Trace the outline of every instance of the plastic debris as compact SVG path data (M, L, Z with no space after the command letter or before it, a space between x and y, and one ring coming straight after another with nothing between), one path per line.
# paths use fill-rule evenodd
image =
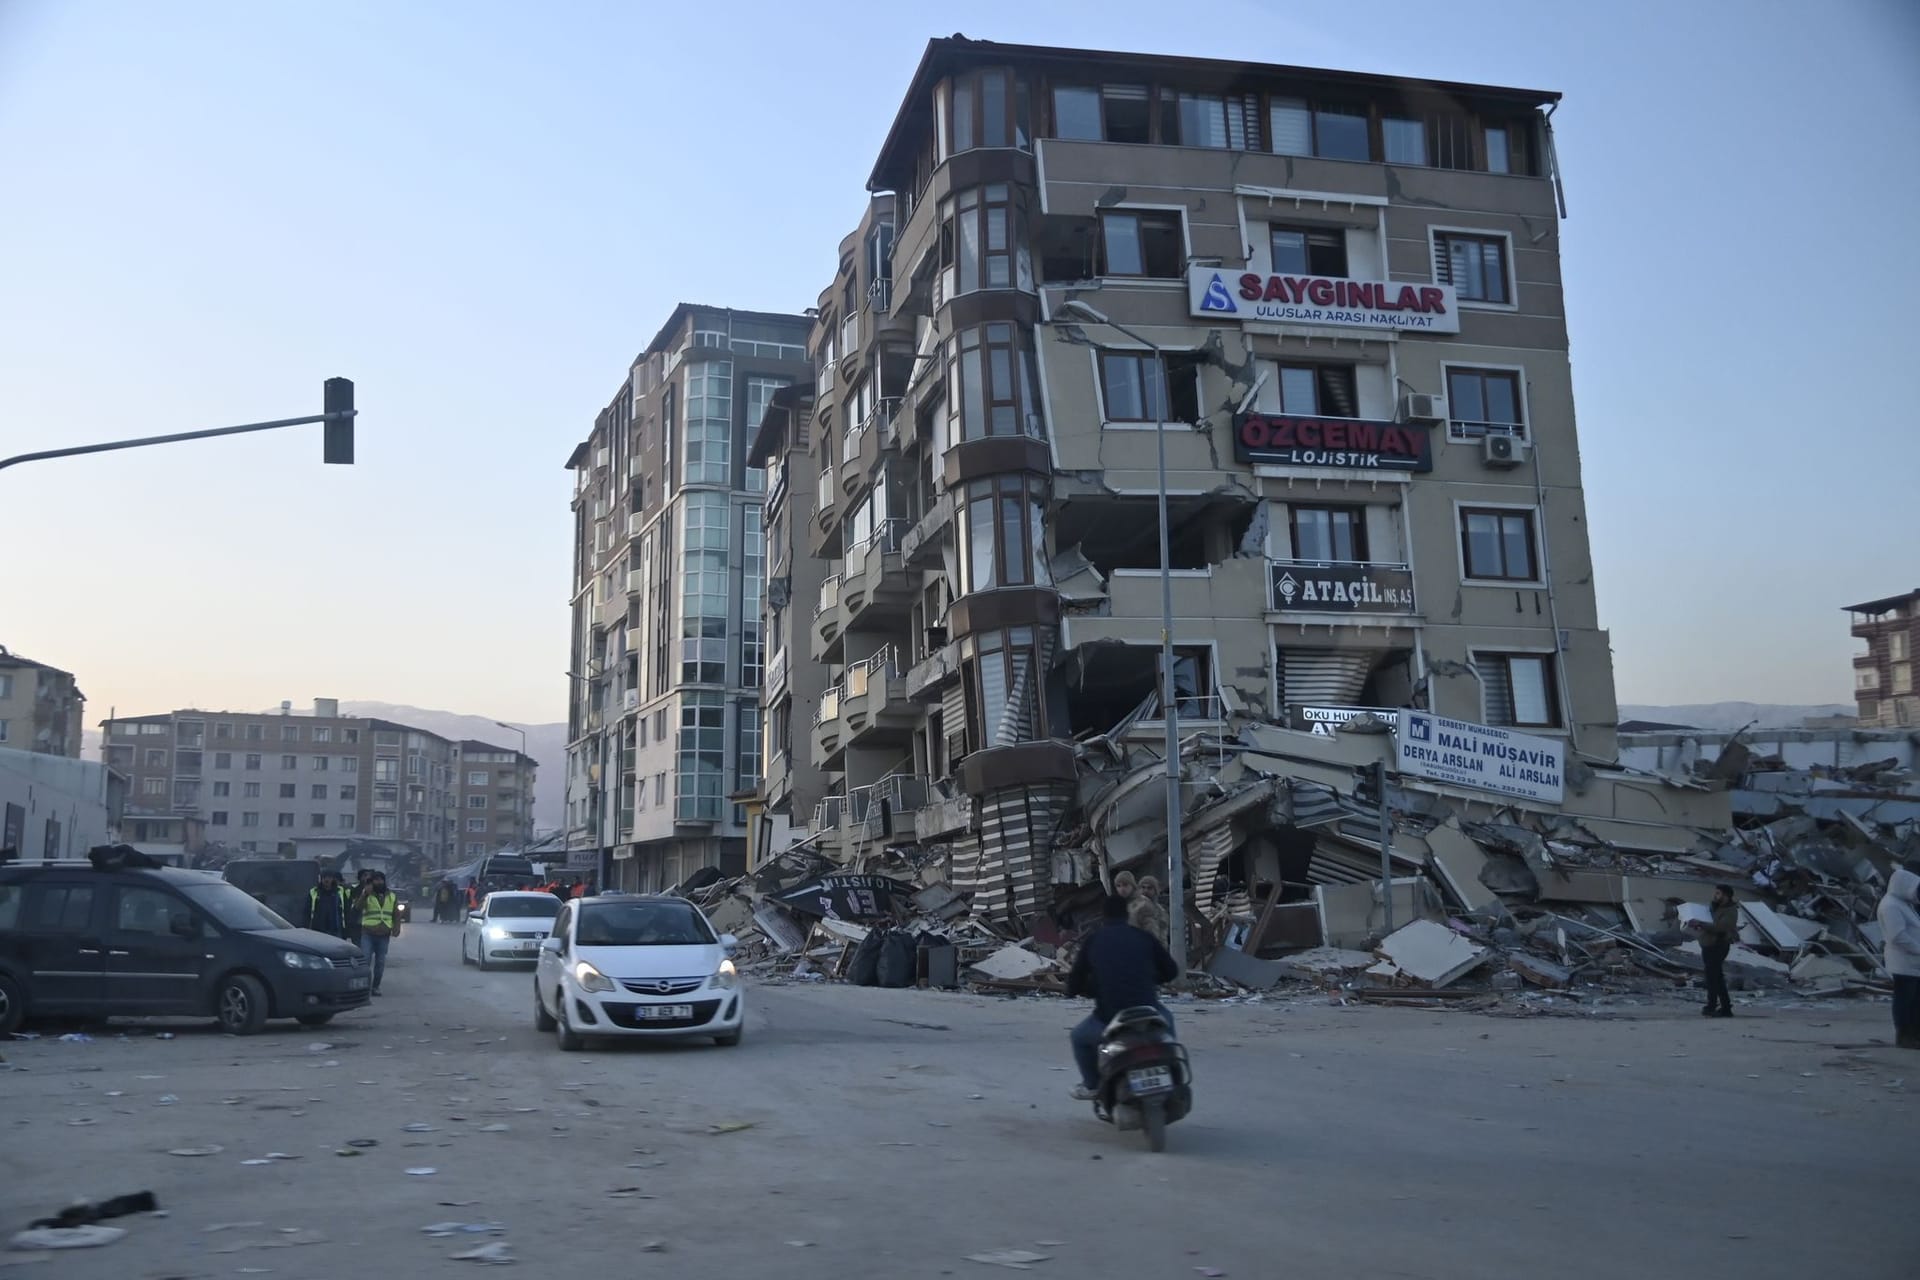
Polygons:
M505 1241L493 1241L469 1250L449 1255L452 1260L470 1261L484 1264L503 1265L511 1264L516 1261L509 1243Z
M437 1172L437 1168L433 1167L416 1167L403 1170L409 1176L423 1177L426 1176L434 1176Z
M481 1127L479 1132L490 1133L506 1132L510 1131L511 1126L504 1123L493 1123Z
M58 1042L86 1044L93 1043L93 1036L84 1033L74 1032L64 1034L58 1037Z
M121 1239L128 1233L122 1228L91 1225L73 1227L32 1228L15 1233L10 1240L10 1247L21 1250L59 1250L105 1246Z
M222 1146L215 1144L201 1146L174 1148L168 1150L167 1154L180 1157L201 1157L219 1154L225 1150Z
M164 1106L174 1105L178 1103L179 1099L176 1095L167 1094L155 1099L155 1105Z
M506 1228L504 1224L496 1222L473 1223L443 1222L428 1225L422 1228L423 1233L436 1238L450 1237L462 1234L503 1234Z
M403 1132L412 1133L430 1133L439 1131L437 1127L426 1123L409 1123L403 1127Z
M1000 1249L965 1256L965 1260L988 1265L993 1265L1011 1269L1032 1270L1032 1264L1049 1260L1051 1255L1019 1249Z
M707 1129L708 1134L714 1136L743 1131L756 1127L757 1122L749 1121L723 1121L712 1125Z

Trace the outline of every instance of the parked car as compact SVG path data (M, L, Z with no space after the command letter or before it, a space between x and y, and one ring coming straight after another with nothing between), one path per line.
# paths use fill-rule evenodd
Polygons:
M581 1049L585 1038L686 1038L710 1036L721 1045L738 1045L743 1035L744 998L729 951L737 944L732 935L718 935L702 912L687 900L672 897L612 894L571 900L561 908L551 937L542 942L535 973L535 1026L555 1033L561 1050Z
M269 1018L294 1018L307 1027L323 1025L338 1013L369 1004L369 963L351 943L300 928L214 873L162 867L98 867L83 862L0 866L0 1034L12 1031L30 1017L210 1016L231 1034L254 1034Z
M475 964L484 970L496 962L536 962L541 944L550 934L562 903L550 893L521 891L499 891L488 894L481 902L477 910L469 914L463 927L461 953L462 963Z

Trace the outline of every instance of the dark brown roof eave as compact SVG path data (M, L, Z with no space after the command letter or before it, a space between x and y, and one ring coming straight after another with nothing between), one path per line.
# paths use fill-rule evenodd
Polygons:
M894 189L881 175L894 163L894 153L904 143L903 134L934 79L952 66L1015 62L1104 62L1146 69L1173 70L1216 75L1253 73L1276 79L1290 78L1381 89L1414 90L1512 102L1516 106L1535 108L1560 102L1562 94L1551 91L1246 61L1047 46L1034 46L949 38L930 40L879 153L868 182L869 192Z

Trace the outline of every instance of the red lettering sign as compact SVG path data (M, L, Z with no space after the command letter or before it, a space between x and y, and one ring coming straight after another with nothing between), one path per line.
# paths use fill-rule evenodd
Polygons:
M1339 419L1251 413L1240 416L1235 433L1236 455L1241 461L1283 466L1391 470L1424 472L1432 469L1430 438L1425 430L1415 426L1358 419Z

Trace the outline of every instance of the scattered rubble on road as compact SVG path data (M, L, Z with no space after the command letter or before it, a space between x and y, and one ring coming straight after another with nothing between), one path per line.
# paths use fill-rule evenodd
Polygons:
M1200 730L1184 743L1182 834L1188 857L1189 980L1198 998L1224 999L1284 988L1371 1000L1512 1003L1547 1012L1601 999L1677 992L1697 982L1702 960L1684 925L1723 884L1741 905L1742 935L1727 964L1735 988L1797 997L1887 993L1873 911L1892 867L1920 854L1920 784L1893 760L1822 771L1754 757L1735 739L1713 759L1659 772L1572 758L1563 803L1549 806L1409 776L1377 775L1394 742L1386 722L1360 715L1334 734L1295 732L1250 718L1234 732ZM1119 874L1164 876L1167 843L1161 754L1126 737L1126 727L1078 747L1077 799L1058 811L1049 834L1030 828L1021 858L970 851L988 832L977 802L965 833L918 841L908 814L886 815L843 857L827 857L810 837L737 879L706 872L678 888L740 942L736 962L762 980L970 989L1011 995L1062 993L1073 952ZM990 893L976 874L982 857L1001 869ZM1392 825L1381 850L1382 799Z

